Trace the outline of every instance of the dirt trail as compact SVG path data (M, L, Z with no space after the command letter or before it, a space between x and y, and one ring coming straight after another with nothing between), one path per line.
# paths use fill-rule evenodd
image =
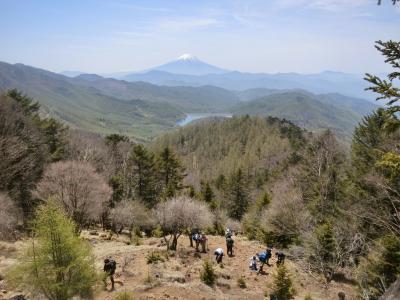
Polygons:
M178 251L164 262L160 262L156 264L147 264L146 256L153 251L163 251L166 247L160 243L161 239L152 238L148 239L142 239L142 245L138 246L128 245L120 241L105 241L97 237L90 237L94 250L99 269L101 269L103 258L112 257L118 262L116 277L116 291L101 291L96 294L96 299L113 299L117 292L126 290L135 296L135 299L188 299L192 300L203 299L265 299L264 292L270 290L273 280L272 274L276 269L276 261L274 253L270 261L271 267L264 266L265 273L258 275L248 268L250 258L266 248L261 244L239 236L234 237L235 241L234 253L233 257L224 256L223 267L216 265L213 253L214 249L221 246L226 253L225 237L208 236L208 253L196 253L195 249L189 247L188 237L182 236L179 241ZM338 299L337 294L341 290L347 295L347 299L355 299L354 292L355 287L341 283L332 283L329 289L324 289L322 283L298 269L295 263L287 259L286 264L292 275L297 292L296 299L304 299L305 295L309 294L315 299ZM203 262L206 258L212 261L218 278L217 284L212 288L202 283L199 277ZM237 281L242 276L246 283L246 288L239 288ZM129 262L125 267L124 262Z

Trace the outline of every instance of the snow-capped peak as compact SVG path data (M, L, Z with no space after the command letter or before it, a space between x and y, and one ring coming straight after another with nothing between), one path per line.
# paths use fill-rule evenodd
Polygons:
M190 54L185 53L185 54L182 55L178 57L178 60L185 60L183 61L192 60L196 60L196 57L195 57Z

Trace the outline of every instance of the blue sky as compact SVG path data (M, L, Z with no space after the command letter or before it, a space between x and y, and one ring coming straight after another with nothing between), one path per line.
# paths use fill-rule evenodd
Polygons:
M227 69L252 72L292 72L309 73L331 70L356 73L373 72L385 72L387 68L373 46L375 40L400 39L400 5L392 6L389 0L383 0L384 4L378 7L375 0L200 0L141 0L64 0L0 0L0 60L12 63L19 62L55 71L74 70L97 73L140 70L167 62L184 53L190 53L204 61Z

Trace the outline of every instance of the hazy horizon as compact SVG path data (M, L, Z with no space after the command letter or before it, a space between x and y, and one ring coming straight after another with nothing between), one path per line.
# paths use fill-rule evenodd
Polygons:
M58 2L52 1L18 1L2 0L0 4L0 31L3 41L0 51L0 61L24 64L57 72L74 70L84 72L101 74L144 70L173 60L184 53L190 53L205 62L229 70L259 73L317 73L329 70L356 74L385 72L387 67L373 45L376 40L400 39L400 9L387 0L379 7L376 0L280 0L262 1L258 0L240 1L168 1L105 1L99 0Z

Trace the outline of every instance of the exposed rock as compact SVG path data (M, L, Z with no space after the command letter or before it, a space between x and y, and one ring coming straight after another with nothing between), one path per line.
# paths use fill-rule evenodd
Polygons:
M379 298L379 300L396 300L400 299L400 278L395 281L385 293L384 295Z

